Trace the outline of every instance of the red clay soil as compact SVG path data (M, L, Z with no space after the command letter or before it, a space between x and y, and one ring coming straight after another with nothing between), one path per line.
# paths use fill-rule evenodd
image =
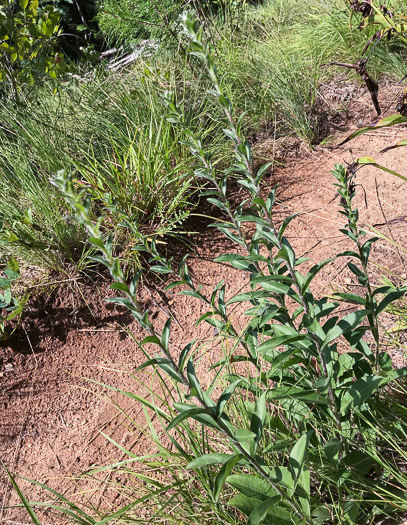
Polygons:
M0 349L0 444L2 461L11 472L49 484L67 496L79 489L68 479L95 466L122 460L125 456L102 435L101 431L135 454L144 454L152 447L137 429L129 430L121 424L121 417L108 398L108 391L82 379L87 378L133 392L140 392L141 387L129 373L146 359L127 332L129 328L138 340L145 336L125 309L107 304L109 280L99 280L95 285L74 278L31 301L16 339ZM265 182L269 188L280 182L275 216L278 222L293 212L300 212L286 233L298 256L307 256L311 260L304 264L304 271L317 262L332 256L350 247L348 239L338 232L345 220L340 214L330 171L335 163L352 160L346 145L338 149L317 147L312 153L303 147ZM205 378L209 362L218 358L219 354L212 327L202 323L197 332L193 322L206 311L203 304L191 297L170 295L163 299L163 283L140 288L140 300L149 311L158 331L168 318L166 311L175 317L171 338L172 347L176 353L194 336L208 342L207 352L198 364L197 377ZM371 225L386 223L407 213L407 183L389 174L366 167L357 174L357 195L355 200L360 212L361 221L369 232ZM222 279L226 279L228 298L248 287L246 274L213 262L217 255L235 250L222 235L210 228L196 237L196 253L189 258L191 273L196 284L202 285L205 292L209 291ZM377 284L387 269L397 284L407 280L407 224L400 223L377 228L399 246L383 241L376 243L371 257L375 264L370 268ZM351 143L353 158L371 154L381 164L402 173L407 174L407 149L402 148L379 155L380 150L407 137L407 128L384 130L359 137ZM324 268L313 288L315 294L342 289L357 291L359 285L347 269L345 259L339 259ZM4 473L0 470L0 523L32 523L23 510L6 508L19 502ZM142 427L145 423L142 407L134 402L120 400ZM277 151L272 141L263 141L254 147L255 152L270 159ZM397 366L404 364L404 357L389 340L388 351ZM368 97L364 96L358 101L365 109L364 122L373 121ZM23 489L30 500L40 498L36 488L21 481ZM100 492L89 496L95 506L109 505ZM233 321L242 327L245 321L236 310ZM53 517L43 516L43 524L59 525ZM384 322L389 328L395 320L385 314Z

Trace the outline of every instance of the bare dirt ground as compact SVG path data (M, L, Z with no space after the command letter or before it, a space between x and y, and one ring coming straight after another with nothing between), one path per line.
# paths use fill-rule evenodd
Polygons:
M119 307L106 304L109 280L98 280L94 286L78 277L54 287L31 301L15 340L0 348L0 452L2 461L11 472L48 483L68 496L79 489L68 479L95 466L123 459L123 454L102 435L101 431L135 454L147 453L150 445L140 432L125 428L116 409L109 401L108 391L82 379L87 378L133 392L139 392L141 387L129 373L145 360L137 345L124 330L129 328L137 339L144 337L130 315ZM303 269L349 248L349 240L338 232L345 220L340 214L330 171L334 164L352 159L348 146L337 149L327 146L310 151L299 144L295 155L287 159L284 166L276 167L265 186L280 184L275 215L277 222L293 212L301 213L288 229L287 236L298 255L310 257ZM373 224L399 247L381 240L374 246L371 269L377 284L385 272L397 283L407 279L407 224L382 225L407 213L407 183L389 174L370 168L358 171L356 203L367 232ZM228 298L247 287L246 274L213 262L217 255L236 250L215 230L209 228L197 234L195 254L190 257L190 268L195 282L208 292L222 279L226 280ZM172 348L178 351L193 337L193 322L206 311L204 305L193 298L184 296L163 298L163 284L152 283L140 290L140 300L150 310L152 319L159 329L164 325L169 311L175 318L171 339ZM353 158L371 154L379 163L403 174L407 174L407 149L402 148L379 155L380 150L407 137L407 127L366 134L351 142ZM359 286L347 269L345 259L339 259L324 268L313 288L315 295L340 289L357 290ZM0 523L29 524L30 520L21 509L6 509L18 501L4 473L0 471ZM357 124L374 120L368 96L361 94L358 99L358 116L340 121L336 128L346 130ZM284 144L275 144L270 140L256 143L253 151L265 158L273 158ZM198 376L204 378L209 361L217 358L218 346L208 344L207 357L199 363ZM126 409L142 427L145 423L142 409L137 403L126 400ZM202 341L212 341L214 328L202 324L197 332ZM397 366L404 364L404 357L389 340L388 350ZM22 482L22 486L30 500L38 497L38 489ZM89 495L94 505L108 505L102 494ZM54 518L44 517L44 524L59 525ZM393 319L389 315L383 319L387 327L392 326ZM236 311L236 324L244 322ZM333 144L339 142L341 137L337 135ZM389 101L392 95L390 90L386 95Z

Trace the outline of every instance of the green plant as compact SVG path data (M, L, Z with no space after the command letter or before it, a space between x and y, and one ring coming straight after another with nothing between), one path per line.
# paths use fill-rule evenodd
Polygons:
M19 93L22 87L33 84L45 78L54 78L59 74L66 71L66 65L63 55L59 53L56 44L59 28L59 17L56 11L50 6L39 9L37 0L21 0L17 3L12 0L7 0L0 10L0 79L5 87L5 94L11 93L15 101L19 102Z
M6 331L6 323L16 318L21 314L28 299L28 297L24 297L23 299L19 299L13 296L11 289L13 282L20 278L20 272L18 262L14 259L10 259L7 263L6 267L3 270L4 276L0 278L0 341L3 341L9 338L11 334Z
M242 134L242 116L235 121L234 108L224 93L210 49L202 41L202 30L191 14L183 16L183 28L191 43L192 52L203 64L212 86L211 92L224 112L224 132L234 145L235 159L220 173L196 132L189 127L183 111L168 94L169 119L183 130L185 142L197 159L196 176L210 181L209 200L227 216L227 222L214 224L245 253L228 253L216 259L248 273L248 290L227 299L225 283L221 280L209 298L192 281L184 257L177 270L148 243L139 247L149 252L155 264L150 270L177 277L166 288L182 287L181 293L205 302L209 310L197 320L214 326L225 355L213 366L214 378L205 390L199 380L196 352L203 349L192 339L178 357L171 343L171 318L159 333L140 304L136 295L140 272L128 284L110 239L104 243L100 229L102 217L95 224L90 213L91 198L85 191L77 195L71 178L62 171L54 181L90 235L89 242L102 253L98 260L108 268L114 280L111 288L120 292L120 296L110 300L128 308L148 335L138 345L148 358L138 371L153 366L163 394L151 391L152 400L127 392L122 392L153 410L165 431L161 442L149 416L149 429L159 447L158 456L133 457L105 468L130 470L129 462L145 463L149 468L168 466L172 456L168 443L176 450L177 463L169 468L174 482L169 485L138 474L147 484L146 494L112 513L104 514L98 509L91 514L42 485L62 501L55 509L83 523L106 523L113 519L136 523L140 518L137 506L148 500L155 503L157 512L144 518L150 522L164 518L191 522L197 511L190 498L195 486L203 498L209 521L215 516L234 524L234 508L247 517L247 523L349 524L373 522L374 518L403 513L407 508L404 495L407 485L402 465L406 458L403 445L407 431L407 419L403 404L396 396L405 396L403 384L407 368L395 370L387 353L381 351L378 319L384 308L407 293L407 287L384 286L373 291L368 274L369 257L374 238L364 241L365 232L358 227L358 211L352 206L355 189L352 170L337 165L333 171L347 224L343 231L356 247L340 255L354 260L347 264L365 288L365 296L338 293L338 299L347 301L357 309L341 318L334 313L340 304L325 297L317 300L310 291L313 280L330 259L317 264L304 275L298 269L305 260L297 258L284 233L295 215L289 217L277 228L272 215L276 189L264 198L260 185L268 164L254 172L250 146ZM249 197L233 210L228 197L228 181L233 176ZM230 313L231 305L248 303L247 322L243 330L235 329ZM252 222L256 231L249 236L241 226ZM171 489L171 498L165 503L160 495ZM347 353L338 352L339 341L346 343ZM177 509L186 500L187 516ZM34 505L23 499L23 503L32 514ZM103 385L116 393L121 390ZM152 347L158 352L151 357Z

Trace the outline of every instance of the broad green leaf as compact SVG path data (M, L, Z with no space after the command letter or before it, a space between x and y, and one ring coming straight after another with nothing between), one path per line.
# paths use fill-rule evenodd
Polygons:
M233 474L228 477L226 481L244 495L251 498L255 498L260 501L264 501L278 494L276 490L265 480L256 475L242 474Z
M236 464L243 458L243 454L237 454L231 457L222 467L215 480L214 487L214 498L215 502L219 502L220 493L225 482L227 477L228 477Z
M269 476L271 480L275 483L283 486L291 490L293 490L295 486L295 482L292 474L287 467L280 466L278 467L274 467L270 472Z
M349 314L340 320L337 325L330 329L326 335L322 345L322 349L324 348L337 338L355 329L366 316L370 311L363 309Z
M257 525L261 523L267 515L270 507L275 506L281 499L279 495L274 497L266 500L260 503L251 513L247 522L247 525Z
M236 429L232 431L232 432L234 440L238 442L245 442L256 438L256 434L246 429Z
M269 510L263 522L266 525L293 525L293 522L291 514L288 510L280 506L274 505ZM244 515L249 516L259 506L261 502L254 498L250 498L241 494L239 494L228 501L228 506L233 506L239 509Z
M306 334L294 334L296 335L289 334L291 335L286 335L272 338L266 341L259 346L257 350L260 354L264 354L271 350L275 349L277 347L283 345L287 345L299 341L303 341L309 339L309 336Z
M366 376L356 380L344 394L341 400L340 412L343 414L349 410L359 405L371 397L382 384L386 383L386 379L379 376Z
M197 458L192 461L187 465L187 469L195 469L205 467L210 465L219 464L224 464L232 458L235 454L218 454L215 453L211 454L206 454Z
M328 460L332 465L336 466L339 462L339 453L342 446L342 441L339 439L332 439L325 444L324 449L325 454Z
M392 371L388 373L388 377L386 378L386 382L389 382L393 380L400 379L407 377L407 367L404 367L399 369L393 370Z

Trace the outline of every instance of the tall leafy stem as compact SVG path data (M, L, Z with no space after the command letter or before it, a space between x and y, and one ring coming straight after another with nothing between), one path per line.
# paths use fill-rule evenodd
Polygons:
M229 127L224 129L224 133L235 143L236 162L227 172L244 176L237 181L242 186L251 194L252 201L257 211L257 223L260 219L268 230L269 248L274 247L278 249L283 256L285 264L305 315L309 317L311 313L306 295L300 283L295 268L295 256L287 240L283 237L284 231L290 220L296 216L291 216L285 223L283 228L277 235L271 211L275 196L271 194L266 202L263 198L260 183L270 164L266 164L255 174L254 172L250 145L242 133L243 114L236 121L233 116L233 108L230 100L224 92L223 83L219 80L216 66L208 45L203 44L203 29L191 13L185 12L182 16L182 25L184 32L190 41L191 53L199 59L205 67L207 76L213 88L212 93L217 99L225 114L226 122ZM203 166L206 172L198 171L198 175L207 177L216 184L219 195L224 202L220 203L212 202L229 215L239 238L238 243L248 247L242 233L240 224L243 220L238 221L231 212L226 193L226 177L221 179L222 187L217 183L213 168L209 158L202 154L199 141L195 140L190 145L192 152L203 162ZM329 378L328 367L321 346L320 339L312 329L308 328L317 349L321 368L323 373L327 379ZM338 430L341 430L340 418L331 384L328 389L329 397L335 414ZM174 100L170 100L171 119L175 122L181 122L179 109L175 105ZM312 322L308 325L312 327ZM191 137L191 133L187 134Z
M258 460L242 442L246 440L246 433L234 428L231 422L222 412L222 406L225 402L221 399L216 405L212 400L202 389L196 377L193 362L189 360L184 374L181 358L178 364L173 359L169 346L171 319L168 320L160 336L148 318L148 311L143 312L136 295L137 283L140 277L139 271L128 285L119 261L113 254L112 237L103 243L100 230L101 218L95 224L91 217L90 211L91 199L75 192L71 178L62 170L53 181L60 191L62 195L75 211L75 217L88 231L90 244L100 251L101 255L94 258L108 268L115 282L111 285L112 289L122 292L125 297L117 297L110 300L129 309L140 325L149 335L140 342L140 347L150 343L156 345L161 353L162 357L158 356L147 364L155 364L161 368L174 380L190 390L189 396L195 399L200 408L189 405L183 407L184 411L170 424L169 429L178 425L187 417L202 418L209 426L218 430L228 439L237 453L233 458L233 462L229 466L229 472L238 461L243 460L262 478L269 483L276 492L293 510L297 516L307 524L311 524L295 500L271 478L269 473ZM225 475L222 485L226 479Z

